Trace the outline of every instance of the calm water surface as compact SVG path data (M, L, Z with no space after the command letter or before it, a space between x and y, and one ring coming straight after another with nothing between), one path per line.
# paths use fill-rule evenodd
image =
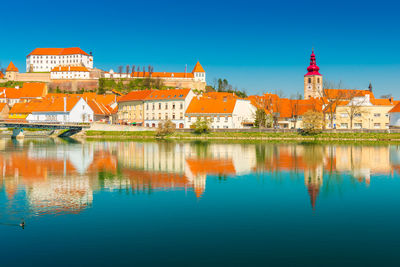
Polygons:
M400 218L399 212L400 196L400 147L393 145L361 146L294 144L250 144L141 142L68 142L61 140L35 140L13 141L4 138L0 143L0 259L3 266L205 266L399 266ZM27 223L24 229L17 225L23 220Z

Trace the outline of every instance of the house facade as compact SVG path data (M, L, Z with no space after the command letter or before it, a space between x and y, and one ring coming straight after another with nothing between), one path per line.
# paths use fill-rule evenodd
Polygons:
M334 127L338 129L372 129L381 130L389 128L390 118L389 112L393 109L395 102L391 99L371 99L369 94L362 97L356 97L337 106L334 119Z
M159 123L166 122L164 121L171 120L175 124L176 128L185 128L185 121L184 116L185 112L189 105L191 101L195 95L191 89L172 89L170 90L154 90L145 98L144 103L144 126L149 127L158 127Z
M144 120L145 116L144 111L144 100L151 94L153 90L141 90L137 91L132 91L126 95L121 97L118 101L117 122L123 124L131 124L140 126L144 126Z
M25 118L29 122L36 122L59 123L89 123L94 121L94 112L88 104L83 98L79 97L64 97L62 98L49 98L39 101L32 105L30 105L31 103L26 104L31 111L31 113Z

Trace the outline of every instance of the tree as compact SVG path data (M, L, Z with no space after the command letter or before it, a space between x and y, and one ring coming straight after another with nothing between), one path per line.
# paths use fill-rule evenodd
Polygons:
M165 137L163 136L169 135L175 132L176 127L174 123L170 120L168 120L164 122L159 122L157 130L156 135L160 137Z
M126 74L129 74L130 72L130 66L128 65L126 65Z
M260 108L256 110L255 117L255 127L260 128L265 128L267 123L267 114L266 114L264 109L262 109Z
M194 123L192 127L194 128L194 132L197 134L209 133L210 131L210 125L211 121L207 119L208 118L202 119L198 118L196 122Z
M299 93L294 94L296 95L292 95L289 104L290 102L290 107L291 117L294 121L294 127L296 130L297 126L297 123L299 115L299 111L300 101L302 99L302 95Z
M343 84L341 80L339 82L331 81L330 81L326 79L323 82L323 89L341 89L343 88Z
M350 129L353 129L353 122L356 117L361 117L363 112L362 107L363 106L366 104L366 100L365 97L354 97L356 96L352 97L349 103L347 104L345 109L348 116L350 120Z
M121 65L118 67L120 75L122 72L123 74L123 66Z
M320 112L310 110L306 112L305 112L303 116L303 128L302 133L305 134L316 134L321 132L323 123L323 114Z

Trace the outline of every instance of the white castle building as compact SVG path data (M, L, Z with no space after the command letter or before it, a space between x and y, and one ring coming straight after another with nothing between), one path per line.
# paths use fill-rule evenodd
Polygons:
M68 65L71 66L83 66L89 69L93 69L93 57L91 53L89 54L77 47L70 48L36 48L27 56L26 61L26 72L50 72L54 68L61 65L62 66Z

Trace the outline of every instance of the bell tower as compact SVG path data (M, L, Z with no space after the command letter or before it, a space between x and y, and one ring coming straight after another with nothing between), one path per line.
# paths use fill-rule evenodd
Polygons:
M316 57L313 50L310 59L310 64L308 68L307 69L308 73L304 76L304 99L316 98L324 96L323 95L323 78L321 74L319 72L319 68L316 64Z

